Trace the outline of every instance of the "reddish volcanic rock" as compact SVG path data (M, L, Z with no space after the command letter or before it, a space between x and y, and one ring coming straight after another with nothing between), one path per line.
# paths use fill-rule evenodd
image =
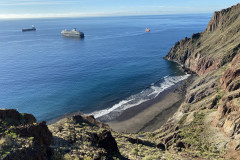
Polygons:
M220 80L221 85L224 90L225 90L226 94L221 100L221 105L219 105L218 109L218 113L215 119L214 124L219 127L222 127L224 132L229 136L233 136L240 133L240 102L239 104L238 100L240 97L240 60L240 54L238 54L232 61L229 65L229 67L224 73Z
M226 70L220 80L220 84L221 83L223 88L225 89L229 92L236 90L240 88L240 55L237 55L233 60L231 64L230 65L229 69Z

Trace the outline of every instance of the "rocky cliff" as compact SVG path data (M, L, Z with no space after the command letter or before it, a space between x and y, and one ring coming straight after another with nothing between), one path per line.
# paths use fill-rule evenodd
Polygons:
M239 34L240 28L240 4L227 9L217 12L215 12L213 17L209 23L206 30L200 33L194 34L189 38L186 37L178 42L175 43L174 47L172 47L170 51L165 58L179 63L184 65L185 68L197 73L198 75L202 75L211 71L218 69L227 63L231 62L234 57L237 53L240 47L240 38Z
M183 65L185 69L194 72L199 76L188 89L185 100L177 112L157 133L165 132L157 138L169 148L180 145L180 147L193 152L192 155L197 155L203 157L207 155L227 159L231 158L235 159L239 158L240 150L240 63L240 4L228 8L214 13L213 17L209 23L205 31L193 35L189 38L185 38L176 43L165 58ZM193 153L200 150L200 153Z

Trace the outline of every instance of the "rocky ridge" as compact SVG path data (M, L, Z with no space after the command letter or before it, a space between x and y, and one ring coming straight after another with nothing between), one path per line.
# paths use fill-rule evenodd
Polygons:
M0 135L0 158L4 160L13 160L17 159L26 160L31 160L35 159L40 160L109 160L117 159L122 160L132 159L136 160L145 159L168 159L172 158L180 160L182 156L175 153L171 153L165 150L165 145L162 143L156 143L151 140L152 134L150 133L135 134L119 133L112 131L109 126L96 120L93 116L80 115L76 115L62 119L50 125L46 126L45 122L36 123L36 119L31 114L22 114L15 110L10 110L0 109L1 134Z
M240 152L240 93L240 70L239 66L240 54L240 4L228 8L214 13L213 17L209 23L205 31L195 34L176 43L165 58L169 60L174 61L183 65L185 69L194 72L199 76L188 89L185 100L175 115L159 130L155 134L165 133L158 137L168 147L172 147L181 142L181 147L191 152L193 156L207 157L212 155L221 157L225 159L237 159ZM169 137L169 133L174 134Z
M217 12L215 12L213 17L209 23L206 30L200 33L193 34L190 38L185 37L185 38L175 43L174 47L172 47L170 51L165 58L176 62L184 65L185 68L194 72L198 74L198 75L202 75L211 71L218 69L224 65L232 61L232 60L237 53L240 47L240 38L239 34L240 28L240 3L230 8Z

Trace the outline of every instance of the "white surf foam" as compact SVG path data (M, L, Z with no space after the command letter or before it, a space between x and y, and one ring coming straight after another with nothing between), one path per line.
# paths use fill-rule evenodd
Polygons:
M155 98L162 92L168 88L171 87L177 83L188 78L191 75L189 74L185 74L187 75L177 76L166 76L163 78L163 82L157 82L153 84L150 85L152 86L136 94L129 97L125 100L123 100L116 104L111 107L112 108L105 109L91 113L92 116L93 114L95 118L99 118L100 117L108 114L112 112L113 111L122 111L127 109L138 105L144 102L152 99Z

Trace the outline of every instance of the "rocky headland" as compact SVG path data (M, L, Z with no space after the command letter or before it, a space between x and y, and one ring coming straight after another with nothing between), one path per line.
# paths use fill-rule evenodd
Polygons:
M197 152L192 154L200 154L200 157L204 156L204 152L218 153L226 159L235 159L239 158L240 152L240 105L239 100L240 96L240 74L239 70L240 56L240 3L230 8L224 9L218 12L215 12L205 31L201 33L194 34L189 38L185 38L176 43L165 58L183 65L185 69L194 72L200 76L196 79L188 89L185 100L182 104L177 113L161 128L159 132L172 132L174 124L179 129L174 132L176 138L169 138L167 144L171 147L177 139L181 141L183 148L186 148L192 151L196 149ZM167 136L162 136L162 141L166 141L169 135L168 133Z
M182 101L177 111L162 125L157 130L149 132L145 131L134 134L115 132L107 125L98 121L92 116L88 116L80 114L64 118L52 124L48 125L44 122L37 123L33 115L27 114L22 114L15 110L0 109L0 159L7 160L13 160L17 159L28 160L72 159L76 160L81 159L86 160L97 159L102 160L109 159L141 159L145 160L172 159L180 160L199 159L234 159L238 160L240 153L240 3L229 8L215 12L205 31L194 34L189 38L185 38L176 43L171 49L165 58L169 60L174 61L182 65L186 71L197 74L199 76L193 79L186 90L186 94ZM157 123L157 121L150 124Z

